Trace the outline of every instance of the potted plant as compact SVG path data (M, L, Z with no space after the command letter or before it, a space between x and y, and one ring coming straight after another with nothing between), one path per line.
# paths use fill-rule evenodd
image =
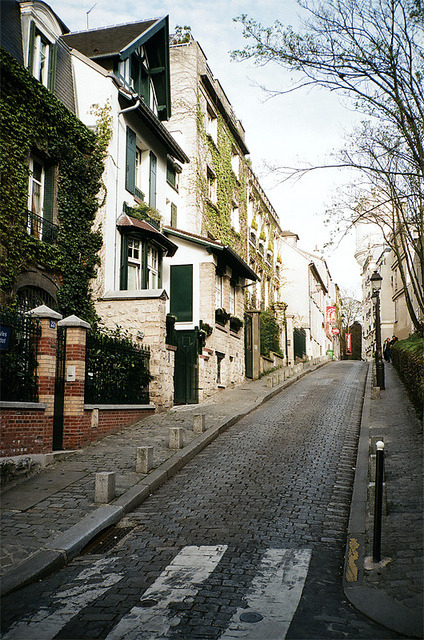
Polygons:
M230 316L230 330L236 333L238 333L243 326L243 324L244 324L242 320L236 316Z

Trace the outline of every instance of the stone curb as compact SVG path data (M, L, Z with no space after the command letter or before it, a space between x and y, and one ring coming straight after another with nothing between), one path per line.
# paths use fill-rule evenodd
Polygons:
M354 482L349 520L343 575L343 590L350 603L358 610L372 620L385 627L396 632L412 638L422 638L422 621L418 620L412 611L383 592L363 584L364 568L364 550L366 530L367 482L369 447L369 430L371 411L371 392L372 366L369 366L365 386Z
M99 507L65 532L46 542L44 547L27 558L3 577L0 592L2 597L49 575L65 566L73 558L99 533L106 528L120 521L123 516L136 508L222 433L245 416L306 375L330 363L327 361L310 367L272 388L257 404L246 411L230 418L222 424L210 428L173 455L110 504Z

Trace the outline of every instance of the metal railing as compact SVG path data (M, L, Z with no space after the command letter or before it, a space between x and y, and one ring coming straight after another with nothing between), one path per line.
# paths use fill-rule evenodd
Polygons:
M57 241L59 228L58 225L28 210L27 225L28 233L42 241L49 244L55 244Z
M118 331L114 332L100 331L87 331L86 354L85 403L90 404L96 403L103 404L149 404L149 383L152 379L149 370L150 349L142 348L133 343L130 337Z
M38 402L37 369L38 342L41 331L39 321L23 313L3 308L0 312L0 399L4 401Z

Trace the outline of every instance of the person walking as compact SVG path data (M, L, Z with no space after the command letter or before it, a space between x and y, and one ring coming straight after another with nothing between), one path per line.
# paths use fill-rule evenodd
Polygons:
M391 361L391 349L392 341L388 338L387 338L384 343L383 348L383 354L385 361L390 363Z

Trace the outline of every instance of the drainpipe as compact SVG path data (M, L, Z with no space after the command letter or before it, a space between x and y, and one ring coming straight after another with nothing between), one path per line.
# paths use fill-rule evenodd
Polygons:
M118 116L124 113L126 113L135 110L139 107L141 102L139 98L138 98L135 104L131 106L119 111L118 114Z

